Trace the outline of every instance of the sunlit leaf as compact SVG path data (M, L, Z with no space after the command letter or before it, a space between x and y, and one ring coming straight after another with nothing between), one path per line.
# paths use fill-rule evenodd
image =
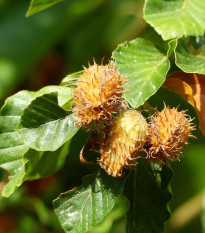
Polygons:
M121 44L118 47L113 53L112 55L116 62L116 66L119 67L120 73L122 73L124 78L129 81L125 82L124 88L128 91L124 93L124 97L134 109L141 105L151 96L157 91L164 81L170 66L167 57L158 50L155 47L152 43L146 40L138 38L132 41Z
M3 196L8 196L12 194L18 185L19 186L22 182L24 173L23 168L23 162L22 157L29 147L22 142L19 137L15 130L16 127L19 122L21 114L22 114L25 107L31 102L34 97L35 99L35 93L32 92L22 91L13 96L9 97L6 102L1 111L0 120L0 166L9 172L9 183L5 187L3 191Z
M127 233L151 233L158 233L163 232L164 227L164 223L170 216L167 205L171 197L171 194L168 189L168 186L172 176L172 170L167 166L163 166L156 164L149 165L144 161L140 161L135 170L131 172L125 184L128 189L125 189L125 193L127 197L130 202L130 208L127 214Z
M95 232L106 233L111 232L113 228L113 225L118 224L116 223L120 222L120 233L125 233L125 227L122 223L123 220L126 213L129 208L129 203L127 199L126 199L122 194L118 199L114 207L108 215L104 218L102 222L101 222L95 227L94 227L89 231L87 232L92 233L97 233Z
M36 150L41 151L55 151L66 142L73 137L76 132L80 129L74 125L75 117L73 114L70 114L58 106L57 93L50 93L37 98L25 109L20 121L17 131L19 134L22 141L27 145Z
M71 90L75 88L76 88L76 82L83 73L83 71L78 71L80 72L73 73L68 75L62 80L60 85L63 87L66 86L64 87L69 87L70 89ZM68 110L72 107L72 102L73 98L71 98L66 102L65 102L63 106L61 106L63 109Z
M205 101L205 75L197 74L185 73L181 71L172 74L167 77L169 78L165 81L164 86L176 92L186 99L187 101L195 107L200 123L200 128L203 134L205 135L205 107L204 109Z
M47 86L43 88L39 91L38 90L38 94L39 92L43 94L43 93L47 94L45 93L57 92L58 94L58 102L59 106L63 107L66 103L72 99L72 89L68 87L60 86L56 86L52 85L54 86Z
M194 73L205 74L205 49L202 50L200 54L195 55L189 51L189 49L186 43L185 39L182 38L178 40L177 46L175 50L176 60L176 65L182 70L187 73Z
M80 72L76 72L68 75L61 81L61 86L65 86L72 87L74 84L75 86L75 83L83 73L85 71L78 71Z
M195 106L195 102L193 96L193 91L192 89L186 82L176 78L170 78L166 79L166 80L163 85L164 86L176 92L186 99L188 102L194 106Z
M147 22L162 36L164 40L166 40L178 37L185 35L203 35L205 26L205 3L201 0L177 0L173 1L161 0L146 0L144 11L144 17Z
M24 154L23 158L25 174L24 175L23 181L28 180L32 180L42 178L49 176L53 174L61 168L64 164L67 154L68 154L70 141L66 143L61 147L57 150L52 152L48 151L36 151L32 149L30 149Z
M84 177L81 187L72 190L62 194L56 199L53 203L55 211L65 232L86 232L94 226L101 222L105 216L109 213L114 206L115 202L122 192L124 184L126 177L119 179L114 178L108 175L102 170L95 174Z
M3 192L3 196L7 197L11 195L24 181L28 180L32 180L42 178L44 178L53 174L57 171L64 165L65 159L68 153L69 146L70 140L57 150L53 152L47 151L46 152L36 151L32 149L28 149L27 151L22 151L22 153L18 155L23 157L20 158L16 161L12 161L12 163L5 163L1 166L8 171L9 171L10 176L10 180L8 184L6 186Z
M63 0L31 0L28 11L27 10L26 16L28 17L34 14L43 10L52 6L61 1Z
M167 56L170 57L171 55L175 50L177 45L177 41L179 40L175 39L172 39L174 40L169 41L168 46L169 48L168 49Z
M37 97L55 90L55 91L59 93L59 97L58 102L64 103L64 99L66 102L66 98L70 99L70 90L69 88L54 86L48 86L36 92L22 91L8 98L5 103L1 110L0 119L0 166L9 172L9 182L5 187L3 191L3 196L10 196L14 192L16 188L22 184L25 174L24 164L23 157L25 153L29 150L29 146L24 144L15 130L20 121L20 118L23 113L24 109ZM41 153L37 155L39 158L44 159L47 157ZM33 157L32 159L36 161Z

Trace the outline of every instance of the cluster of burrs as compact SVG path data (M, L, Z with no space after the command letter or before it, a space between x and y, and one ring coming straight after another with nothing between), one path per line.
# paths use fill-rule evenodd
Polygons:
M137 164L137 159L141 156L138 154L142 151L146 151L146 159L158 162L165 163L169 161L179 160L181 154L184 146L188 142L188 138L192 136L191 131L195 128L190 118L185 111L178 111L178 108L171 109L165 106L161 112L156 110L156 113L150 117L148 124L141 112L129 108L122 96L124 91L123 86L125 81L123 77L115 67L114 61L110 61L108 65L97 65L94 61L94 65L89 65L89 68L84 68L84 72L76 83L76 87L73 93L73 102L74 106L72 110L76 115L76 125L94 131L95 139L94 143L98 142L100 158L97 161L102 168L109 174L115 177L122 177L124 167L129 169ZM80 158L84 161L83 157Z

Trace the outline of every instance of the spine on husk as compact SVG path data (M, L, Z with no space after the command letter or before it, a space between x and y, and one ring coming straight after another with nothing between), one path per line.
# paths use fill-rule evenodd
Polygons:
M113 114L117 112L121 109L123 101L122 95L123 91L123 82L122 75L116 70L113 62L112 61L107 65L97 65L94 61L94 65L90 66L89 64L89 68L84 68L84 73L80 77L76 84L77 88L74 90L73 97L74 108L72 110L77 115L76 125L92 129L91 125L97 126L102 125L108 125L113 118Z
M165 106L165 107L161 112L157 112L157 114L151 117L150 126L148 130L149 135L148 138L148 158L156 161L163 162L170 161L179 160L181 154L184 147L184 145L188 143L188 137L192 137L191 132L195 128L189 117L186 113L186 111L179 112L177 108L170 109L170 108Z
M147 137L147 133L148 125L145 119L140 112L133 110L123 110L119 115L117 119L115 119L105 139L100 146L100 153L101 157L98 162L103 169L109 174L115 177L121 177L123 173L123 168L130 168L137 163L137 158L139 157L139 153L142 149Z

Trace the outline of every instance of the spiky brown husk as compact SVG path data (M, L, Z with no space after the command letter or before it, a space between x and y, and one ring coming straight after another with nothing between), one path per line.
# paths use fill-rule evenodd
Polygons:
M161 162L165 162L171 160L171 161L178 160L184 146L188 141L188 137L192 136L190 131L194 129L194 127L191 122L191 120L186 117L186 111L179 112L176 108L171 109L165 106L162 112L158 112L156 116L152 116L151 119L150 126L148 130L149 135L148 138L148 158Z
M84 68L84 74L82 75L77 83L77 87L74 91L74 105L73 112L76 113L77 117L76 125L90 128L91 123L94 122L96 126L100 124L107 125L112 118L112 114L120 110L122 102L123 82L122 75L116 70L113 62L111 62L107 65L97 65L96 63L88 68Z
M122 172L123 168L130 168L136 164L136 158L138 157L139 153L142 149L147 137L147 133L148 125L145 119L141 114L141 113L134 110L123 110L120 114L111 127L110 131L105 141L101 144L100 153L102 158L98 161L101 167L109 174L115 177L119 177L122 176Z

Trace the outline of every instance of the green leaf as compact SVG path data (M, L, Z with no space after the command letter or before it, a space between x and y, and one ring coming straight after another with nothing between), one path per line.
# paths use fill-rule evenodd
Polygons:
M125 193L127 197L130 202L130 208L127 214L127 233L151 233L158 233L163 232L164 226L164 222L169 218L170 214L167 208L167 204L171 197L171 195L168 189L168 185L172 176L172 170L167 166L161 166L157 164L152 164L152 167L144 161L140 160L136 167L135 171L131 171L127 180L124 186L128 187Z
M26 17L28 17L47 8L48 8L58 3L59 2L63 1L61 0L31 0L28 11L27 10Z
M125 195L121 195L116 202L115 206L114 207L108 215L104 218L102 222L101 222L96 226L89 231L89 233L94 233L98 232L102 233L115 232L119 232L119 231L113 231L113 226L117 225L118 224L120 225L120 229L120 233L124 233L125 231L125 227L123 223L124 217L126 213L129 208L129 203L126 197L123 196Z
M25 153L23 157L24 167L25 172L23 180L32 180L42 178L49 176L53 174L61 168L64 164L67 154L68 154L70 141L66 143L61 147L57 150L53 152L47 151L46 152L42 151L36 151L32 149L31 149Z
M70 89L66 87L52 86L48 86L36 92L22 91L8 98L5 103L1 110L0 119L0 167L8 171L9 173L9 181L5 187L3 191L2 195L7 197L11 195L15 191L17 187L21 185L23 181L25 173L23 157L25 153L29 150L29 146L24 144L15 130L20 121L20 118L23 113L24 109L37 97L55 90L55 91L59 93L59 101L62 105L67 99L71 98L70 94ZM42 154L38 154L39 158L41 157L46 158L47 156ZM62 157L59 153L59 158L63 159L63 154ZM61 165L57 166L55 166L60 168Z
M186 39L180 38L178 41L177 47L176 47L175 51L176 61L176 65L185 72L188 73L194 73L205 74L205 49L202 50L200 54L196 55L196 56L190 52L185 40Z
M83 71L79 71L68 75L62 80L60 85L63 86L65 86L72 87L79 78L83 73L85 71L81 70Z
M27 145L36 150L41 151L55 151L67 141L72 138L79 128L74 125L75 118L74 114L69 114L64 110L58 106L57 93L50 93L37 98L33 101L31 103L25 110L21 118L20 124L18 126L17 131L19 134L22 141Z
M0 120L0 166L9 172L9 182L5 187L3 191L3 196L8 196L12 194L15 190L17 186L18 186L22 183L23 175L23 162L22 157L25 152L30 148L22 142L19 137L15 130L16 127L19 122L21 114L23 113L23 111L32 100L36 94L32 92L22 91L8 98L6 102L1 111Z
M144 11L144 17L147 22L162 36L164 40L175 38L185 35L185 36L192 35L203 35L205 26L205 3L201 0L176 0L172 1L162 0L146 0Z
M38 93L42 93L42 95L48 93L54 92L58 92L58 103L60 107L62 107L73 98L72 95L72 89L68 87L64 86L58 86L50 85L52 86L47 86L43 88L39 91L38 92ZM67 109L68 111L71 107L71 104L69 109Z
M120 68L120 73L124 74L124 78L128 80L123 87L128 91L124 93L124 97L134 109L143 104L145 101L157 91L164 81L170 66L167 57L157 50L154 45L150 42L146 40L138 38L132 41L121 44L118 47L113 53L112 55L116 62L116 66Z
M69 87L70 89L70 90L74 88L76 88L75 82L76 84L76 82L83 73L83 71L78 71L80 72L76 72L68 75L62 80L60 85L63 87L66 86L64 87ZM71 103L73 99L72 96L67 102L66 101L62 107L63 109L68 110L72 107L72 103Z
M55 211L65 232L86 232L94 226L103 220L103 219L111 210L113 208L116 201L122 192L126 176L122 178L114 178L108 175L102 170L96 174L89 175L83 178L82 186L62 194L56 199L53 203Z
M172 39L174 40L169 41L168 46L167 56L170 57L175 50L177 45L178 40L176 39Z

